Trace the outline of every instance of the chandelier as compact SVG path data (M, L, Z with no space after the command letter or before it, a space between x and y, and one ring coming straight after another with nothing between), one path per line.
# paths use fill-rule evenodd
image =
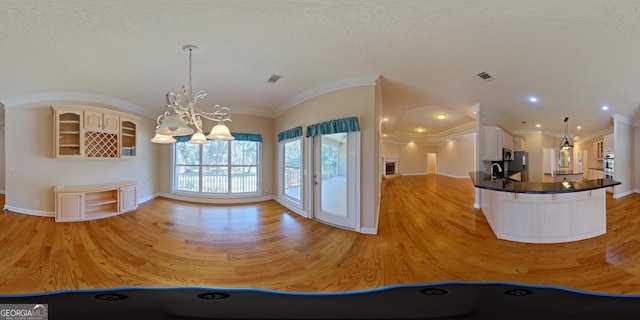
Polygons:
M213 106L212 112L203 112L196 107L196 103L207 95L207 90L200 90L192 94L192 51L198 47L191 45L183 46L184 51L189 51L189 86L182 85L182 93L177 93L171 92L167 93L168 109L156 119L158 124L155 131L155 135L151 140L151 142L164 144L176 142L175 136L181 136L192 135L189 143L200 144L204 144L208 143L208 139L215 140L231 140L235 139L230 133L229 128L223 123L227 121L231 122L229 108L218 105ZM209 134L205 136L202 129L202 118L218 122L211 130Z
M573 148L574 146L574 144L568 132L568 117L565 117L564 121L565 125L565 135L561 141L560 144L560 148L562 149L566 149Z

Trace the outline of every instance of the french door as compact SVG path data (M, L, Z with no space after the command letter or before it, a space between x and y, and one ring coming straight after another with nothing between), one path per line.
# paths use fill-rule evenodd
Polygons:
M313 192L313 218L332 225L354 230L360 226L356 218L359 211L359 171L357 167L359 160L359 132L317 135L313 137L313 172L312 176Z

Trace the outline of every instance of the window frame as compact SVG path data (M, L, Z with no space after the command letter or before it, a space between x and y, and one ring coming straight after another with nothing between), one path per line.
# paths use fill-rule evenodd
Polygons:
M170 189L172 194L180 194L211 198L239 198L257 196L261 195L262 181L261 177L262 167L262 142L258 141L236 140L225 141L227 146L227 161L226 165L203 164L204 149L204 145L197 145L198 149L198 159L197 164L177 164L178 151L177 153L178 143L190 143L188 142L177 142L172 145L171 185ZM203 174L203 168L210 168L217 167L226 168L227 174L226 173L227 185L230 191L233 189L232 178L232 169L238 167L248 167L256 167L256 192L205 192L201 191L203 186L202 182ZM233 142L256 143L256 165L233 164L231 155L232 151L232 144ZM176 172L177 168L182 166L189 167L198 167L198 191L181 190L177 189Z
M298 207L302 207L304 195L304 177L303 173L304 169L304 154L303 150L304 146L302 136L286 139L279 142L280 147L279 148L278 156L280 165L279 168L278 178L279 184L278 192L280 196ZM294 198L286 193L285 184L286 162L285 154L286 150L286 143L296 142L296 140L299 144L300 159L299 176L300 190L299 199Z

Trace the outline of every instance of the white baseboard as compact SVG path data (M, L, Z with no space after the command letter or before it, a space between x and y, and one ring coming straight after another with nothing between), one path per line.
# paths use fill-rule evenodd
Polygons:
M377 228L360 228L360 233L365 234L371 234L376 235L378 232Z
M402 173L399 175L406 176L411 176L426 175L429 173L425 172L421 172L423 173L417 172L419 173Z
M12 212L37 216L50 217L55 217L55 212L51 211L44 211L22 208L8 205L4 205L4 209L9 211Z
M449 177L454 178L460 179L467 178L467 179L470 178L468 175L463 176L459 176L453 175L442 173L437 172L436 174Z
M619 193L615 193L613 194L613 198L616 199L629 195L633 193L638 193L638 190L636 189L632 190L629 190L625 192Z
M137 201L138 204L140 204L151 200L157 197L159 197L159 194L157 193L146 197L140 198Z
M296 213L305 218L310 218L310 214L302 209L296 206L287 200L280 197L275 197L274 200L291 211L295 212Z
M157 193L155 197L159 196L171 199L191 202L200 203L225 204L246 203L266 201L275 199L273 196L247 197L234 197L216 198L186 195L179 194Z

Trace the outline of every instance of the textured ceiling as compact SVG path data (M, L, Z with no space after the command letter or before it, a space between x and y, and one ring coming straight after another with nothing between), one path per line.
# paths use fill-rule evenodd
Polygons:
M534 124L541 124L541 129L553 133L562 133L564 116L570 116L571 132L585 137L610 125L610 116L617 114L634 122L640 119L640 62L640 4L636 1L607 0L525 1L501 0L467 1L375 1L71 1L52 0L48 1L0 1L0 101L6 103L35 94L69 92L108 97L127 102L138 112L152 116L163 112L166 92L179 90L188 80L188 54L181 48L189 43L200 47L193 55L193 89L207 89L209 94L202 104L224 104L238 112L274 116L307 92L382 76L384 116L390 118L382 127L391 140L436 141L458 133L454 128L474 121L473 106L479 104L497 114L510 130L537 130ZM496 79L486 83L475 75L486 71ZM265 82L273 73L283 77L276 85ZM436 123L431 116L436 111L450 116ZM533 105L525 99L535 94L541 100ZM603 103L611 107L606 113L601 110Z

